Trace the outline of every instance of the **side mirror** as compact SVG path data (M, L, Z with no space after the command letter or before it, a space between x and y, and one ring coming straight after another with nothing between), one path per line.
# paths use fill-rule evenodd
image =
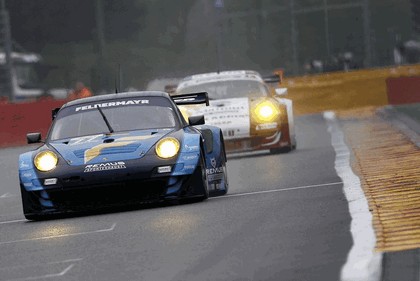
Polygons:
M40 143L41 141L41 133L28 133L27 136L27 143L29 144L36 143Z
M203 125L205 124L205 120L204 115L197 115L199 116L194 116L188 117L188 119L189 125L193 126L198 125Z
M278 96L280 96L287 95L288 89L286 88L276 88L275 90L275 94Z
M56 108L52 110L52 120L54 120L55 119L57 114L60 109L61 108Z

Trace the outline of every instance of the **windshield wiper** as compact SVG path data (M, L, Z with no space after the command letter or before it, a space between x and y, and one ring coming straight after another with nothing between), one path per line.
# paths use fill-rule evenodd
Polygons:
M114 131L109 122L108 121L108 120L102 110L99 106L96 106L96 107L99 111L103 118L103 119L105 122L109 130L110 131L108 132L112 134Z

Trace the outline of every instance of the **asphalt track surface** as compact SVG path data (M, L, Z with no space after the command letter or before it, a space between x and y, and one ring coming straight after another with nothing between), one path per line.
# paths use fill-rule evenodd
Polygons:
M242 280L338 280L352 243L350 231L350 216L341 181L334 169L335 155L323 115L311 115L295 119L299 149L287 154L272 155L263 153L230 156L228 163L230 190L228 196L213 198L201 203L166 206L160 206L87 215L41 222L30 222L25 220L22 213L17 172L17 157L22 152L27 151L29 147L0 149L0 280Z

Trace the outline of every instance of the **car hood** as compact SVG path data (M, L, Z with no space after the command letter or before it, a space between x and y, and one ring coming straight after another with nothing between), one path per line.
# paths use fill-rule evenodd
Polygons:
M194 105L180 106L181 111L184 117L188 118L188 116L204 115L205 119L205 124L220 127L224 134L224 138L228 139L234 136L237 138L242 137L249 137L250 133L250 115L249 111L250 105L250 99L246 97L236 98L214 100L210 100L209 106Z
M173 131L173 129L155 129L153 130L142 130L129 132L108 134L103 134L73 138L63 141L54 141L49 143L64 159L70 165L94 164L99 163L126 160L137 159L143 156L164 136Z

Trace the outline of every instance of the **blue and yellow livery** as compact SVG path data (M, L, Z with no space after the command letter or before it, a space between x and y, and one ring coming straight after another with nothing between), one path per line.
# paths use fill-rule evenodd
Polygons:
M140 202L158 202L166 200L187 200L198 201L207 199L209 195L224 195L228 190L225 149L221 130L217 127L205 125L203 116L190 116L186 122L176 104L187 104L208 103L207 93L199 93L170 97L167 93L147 91L104 95L72 101L53 111L53 122L45 141L38 149L19 155L19 175L24 215L27 219L37 220L63 213L117 204L128 204ZM28 143L42 143L40 133L27 134Z

